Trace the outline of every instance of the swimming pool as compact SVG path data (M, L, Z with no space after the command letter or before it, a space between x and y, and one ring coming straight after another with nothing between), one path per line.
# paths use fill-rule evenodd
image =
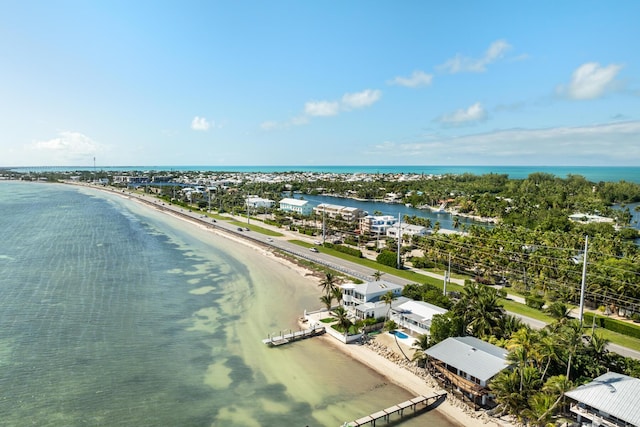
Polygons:
M408 335L400 331L396 330L392 331L390 333L400 339L407 339L408 337Z

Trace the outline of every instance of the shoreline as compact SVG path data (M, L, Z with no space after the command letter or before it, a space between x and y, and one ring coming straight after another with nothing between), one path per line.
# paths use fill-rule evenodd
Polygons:
M339 342L329 335L323 335L316 339L323 340L324 345L329 345L345 354L355 361L367 367L400 388L416 395L432 395L443 391L431 377L422 377L416 374L417 367L402 366L389 358L389 354L394 352L378 339L372 340L373 344L361 345L352 344L348 345ZM313 281L319 281L312 271L285 258L276 256L269 250L247 239L239 237L219 229L206 226L207 224L178 211L176 207L165 205L161 206L141 196L124 192L119 192L104 188L80 185L80 187L93 189L122 197L143 206L171 216L201 229L243 245L257 251L264 256L286 268L290 268L306 279ZM508 422L490 417L482 410L473 411L464 403L449 395L435 410L445 417L452 424L462 427L470 426L479 427L483 425L510 426ZM379 354L386 350L387 356ZM398 402L389 402L390 406Z

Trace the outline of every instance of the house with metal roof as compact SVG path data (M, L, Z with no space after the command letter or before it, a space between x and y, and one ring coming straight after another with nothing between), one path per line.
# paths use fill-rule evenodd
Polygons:
M377 280L379 281L366 282L359 284L348 283L341 285L341 287L343 294L343 302L346 307L354 306L370 302L375 302L380 300L382 296L388 292L392 292L396 298L401 296L403 287L399 285L383 280Z
M578 422L582 425L586 424L596 426L621 427L640 426L640 379L613 372L609 372L596 378L592 381L564 394L571 400L570 410L577 416Z
M395 321L398 325L407 329L416 334L429 334L432 319L435 314L444 314L448 310L423 301L416 301L409 299L404 302L392 308L390 318Z
M442 382L452 390L457 390L476 404L486 405L490 403L491 396L488 386L492 378L508 367L507 357L508 351L502 348L470 336L451 337L424 351L428 357L427 366L433 376Z
M286 212L294 212L304 216L309 216L313 211L313 206L306 200L297 199L291 198L285 198L279 201L279 209Z

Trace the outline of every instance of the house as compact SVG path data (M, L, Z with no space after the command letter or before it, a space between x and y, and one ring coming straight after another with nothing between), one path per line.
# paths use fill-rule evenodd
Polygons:
M396 298L401 296L402 292L402 286L391 283L380 279L379 281L367 282L360 284L349 283L341 285L341 287L343 294L343 303L345 307L354 307L362 304L380 301L382 296L388 292L391 291Z
M583 224L600 223L608 223L612 224L615 222L613 218L605 217L597 215L576 213L569 216L570 221L579 223Z
M366 214L364 211L358 208L331 204L322 203L314 208L314 212L318 215L325 215L331 218L335 218L340 217L344 220L349 221L355 221Z
M279 209L285 212L291 212L299 214L303 216L310 216L314 208L310 205L309 201L291 198L285 198L279 201Z
M508 367L507 356L507 350L470 336L450 337L428 349L424 352L428 355L427 365L433 376L437 378L453 390L457 390L476 404L480 403L483 407L488 405L492 397L488 388L491 379Z
M393 300L392 300L390 305L382 300L367 302L353 306L347 307L348 312L355 318L360 319L374 318L376 319L386 317L392 313L398 306L410 301L412 301L406 297L400 296Z
M410 224L403 223L401 224L395 224L391 226L387 229L386 235L394 239L398 239L399 231L400 228L403 237L424 236L429 232L426 227Z
M423 334L429 334L432 319L434 315L447 313L446 309L421 301L415 301L410 299L393 307L391 311L390 319L395 321L398 325L405 328L418 335Z
M640 405L638 405L640 393L640 379L613 372L609 372L596 378L592 381L564 394L571 402L570 409L572 413L576 414L578 422L582 425L604 426L619 427L640 426Z
M273 200L262 198L255 195L250 195L245 198L245 206L255 209L260 208L272 208L275 203Z
M378 216L366 215L368 216L361 217L359 221L359 228L362 234L367 233L381 235L386 235L387 229L396 223L397 219L396 217L388 215L382 216Z

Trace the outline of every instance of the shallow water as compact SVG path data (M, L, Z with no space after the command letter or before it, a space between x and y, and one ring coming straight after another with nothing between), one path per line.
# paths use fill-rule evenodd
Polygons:
M260 342L268 333L295 327L295 319L306 309L320 307L318 287L292 269L279 266L260 252L116 196L60 185L10 182L0 184L0 389L0 425L22 426L337 426L413 396L318 340L310 339L280 348L268 348ZM449 426L438 413L430 413L402 424Z

